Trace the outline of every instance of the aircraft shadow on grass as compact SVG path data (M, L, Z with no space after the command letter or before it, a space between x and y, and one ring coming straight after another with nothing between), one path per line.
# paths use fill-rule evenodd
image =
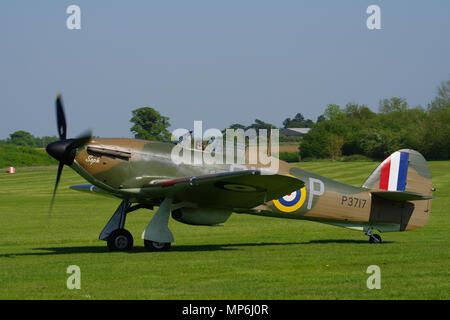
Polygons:
M308 245L311 244L329 244L333 243L338 244L352 244L371 245L365 240L356 240L334 239L325 239L323 240L312 240L307 242L271 243L264 242L250 243L220 244L200 245L185 245L173 246L167 254L171 252L191 252L214 251L230 251L239 250L238 247L253 247L276 246ZM38 248L34 248L31 250L42 251L48 251L46 252L30 252L20 253L0 254L0 258L7 258L21 256L40 256L64 254L77 254L100 253L107 253L111 254L107 247L101 246L85 246L81 247L60 247ZM144 247L133 247L135 248L131 251L125 253L130 254L143 253L150 254L157 254L158 252L148 253ZM390 241L385 241L382 243L386 244L393 243ZM159 252L163 254L166 252Z

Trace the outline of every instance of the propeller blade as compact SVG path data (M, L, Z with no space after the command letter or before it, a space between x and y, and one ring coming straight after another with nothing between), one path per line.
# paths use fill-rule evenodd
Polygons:
M92 138L92 131L90 130L83 132L81 135L74 139L74 141L70 144L70 148L78 148L82 147L88 143Z
M83 133L75 139L67 139L67 127L65 114L61 95L59 92L56 98L56 108L57 128L60 140L49 144L46 149L47 153L57 160L59 161L58 169L48 215L50 216L53 208L56 193L61 176L64 165L72 165L78 148L85 146L92 138L92 133L90 130Z
M61 161L58 166L57 177L56 175L56 180L52 197L51 201L48 215L50 216L51 213L53 208L55 197L57 189L60 179L64 165Z
M56 106L57 124L57 128L60 140L66 140L67 130L66 119L63 106L61 94L58 93L57 97L56 98Z

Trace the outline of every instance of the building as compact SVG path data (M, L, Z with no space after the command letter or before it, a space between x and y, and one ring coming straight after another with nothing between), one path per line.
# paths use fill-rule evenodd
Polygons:
M281 129L279 132L280 134L285 136L288 137L301 137L307 134L311 129L312 128L284 128L286 129Z

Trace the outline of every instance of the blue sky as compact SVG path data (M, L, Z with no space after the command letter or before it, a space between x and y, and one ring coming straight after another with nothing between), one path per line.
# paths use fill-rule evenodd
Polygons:
M323 0L293 1L229 0L221 1L0 1L0 140L17 130L26 130L37 136L56 135L54 100L58 91L62 92L68 119L68 136L73 137L88 128L93 129L94 135L106 137L131 137L131 111L141 106L151 106L170 118L171 129L182 128L192 129L194 120L203 120L203 128L224 128L234 123L250 124L256 118L279 126L285 118L292 117L299 112L315 121L329 103L344 105L349 102L365 103L376 112L379 100L396 96L406 98L411 106L425 105L436 96L436 87L450 76L450 0L359 1L355 0L327 1ZM70 30L66 28L67 8L71 3L81 7L81 30ZM368 30L366 8L374 3L381 8L381 30Z

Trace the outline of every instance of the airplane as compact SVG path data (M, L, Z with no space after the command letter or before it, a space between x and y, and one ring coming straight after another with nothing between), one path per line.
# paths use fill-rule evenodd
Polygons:
M247 165L248 161L238 169L229 164L216 165L176 164L171 160L171 151L176 144L125 138L93 138L90 132L73 139L67 139L67 124L61 97L58 93L56 100L56 115L59 140L48 145L45 151L59 162L50 208L51 213L63 167L68 165L89 183L69 187L74 190L119 198L121 203L99 235L99 239L106 241L109 251L130 251L133 247L133 235L124 227L128 213L140 209L158 208L143 233L144 246L147 251L168 251L175 239L168 226L170 217L184 224L213 226L225 223L232 213L260 216L314 221L364 232L370 243L382 243L381 236L373 231L386 232L407 231L424 227L430 216L433 189L430 170L424 157L417 151L406 149L396 151L383 161L369 176L361 187L351 186L302 169L280 160L277 172L270 172L263 165L253 166Z

